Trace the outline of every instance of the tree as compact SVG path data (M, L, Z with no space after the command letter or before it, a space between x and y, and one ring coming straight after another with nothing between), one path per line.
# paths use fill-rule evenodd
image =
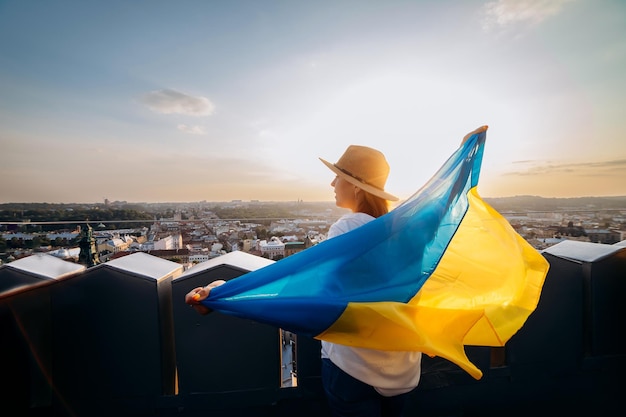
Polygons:
M37 236L32 237L34 238L25 241L25 247L29 249L33 249L37 248L41 246L39 237Z
M255 231L257 238L262 240L268 238L268 233L267 229L259 227L258 226L255 230Z

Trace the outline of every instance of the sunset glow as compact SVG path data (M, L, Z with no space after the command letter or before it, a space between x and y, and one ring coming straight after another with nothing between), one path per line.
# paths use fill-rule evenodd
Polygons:
M105 199L137 202L261 200L332 200L332 174L317 159L336 160L350 143L371 146L384 152L392 167L387 189L404 200L418 190L455 150L464 134L483 124L489 125L479 192L484 197L530 195L562 197L626 195L626 119L623 102L626 92L626 2L615 0L533 0L407 1L225 2L80 1L30 2L11 0L0 2L0 147L2 151L0 202L101 202Z

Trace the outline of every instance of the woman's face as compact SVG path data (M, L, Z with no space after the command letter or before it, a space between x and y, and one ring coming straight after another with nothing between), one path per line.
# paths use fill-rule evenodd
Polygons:
M339 207L349 209L354 212L356 208L356 193L360 190L355 186L341 177L337 175L334 180L331 182L331 186L334 187L335 196L336 204Z

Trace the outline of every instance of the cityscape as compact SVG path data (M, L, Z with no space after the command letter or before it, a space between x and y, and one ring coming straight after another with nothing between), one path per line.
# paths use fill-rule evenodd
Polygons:
M358 396L357 406L377 410L354 389L344 389L345 376L378 374L368 392L405 392L405 417L552 417L558 415L611 415L623 407L623 376L626 372L626 333L621 331L626 313L626 121L623 104L626 89L626 0L332 1L41 1L1 0L0 9L0 176L5 179L0 189L0 326L3 387L0 391L0 415L36 417L200 417L326 417L334 414L332 389ZM350 211L330 165L353 145L371 147L383 153L390 170L379 190L399 197L390 215L336 238L335 222ZM421 351L419 368L386 359L377 350ZM465 185L438 178L459 160L472 163L458 169ZM478 147L464 146L467 132L488 127ZM228 283L204 300L191 295L217 281ZM322 349L322 341L375 351ZM327 377L334 355L343 376ZM376 186L351 169L340 170L368 186ZM414 377L410 393L400 377L386 369Z
M37 253L46 253L68 261L93 264L100 263L140 251L183 264L186 269L229 252L241 251L277 261L323 241L330 225L347 211L336 207L334 202L272 202L235 200L228 202L154 203L134 203L106 200L102 203L84 204L13 203L0 204L0 263L7 263ZM528 196L484 199L504 216L514 229L537 250L542 250L565 240L573 240L606 244L622 244L626 238L626 197L547 198ZM81 259L81 248L89 260Z

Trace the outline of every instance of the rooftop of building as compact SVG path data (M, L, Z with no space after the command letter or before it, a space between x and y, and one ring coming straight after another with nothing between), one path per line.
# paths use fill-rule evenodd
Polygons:
M217 313L202 317L182 302L188 290L218 279L233 279L274 262L245 252L231 252L183 271L182 265L144 253L136 253L88 268L47 255L34 255L0 266L0 357L4 358L3 377L13 382L0 391L0 409L28 416L294 416L329 416L321 386L319 340L296 335L293 347L277 328ZM467 346L467 355L485 374L477 381L446 360L424 356L422 380L410 398L406 416L521 416L530 415L547 416L588 412L598 416L621 406L621 379L626 367L625 334L614 327L618 317L626 317L626 279L626 246L567 241L556 244L541 253L551 263L539 304L524 326L503 348ZM284 366L292 366L293 380L285 384ZM285 363L286 347L292 349L296 363Z

